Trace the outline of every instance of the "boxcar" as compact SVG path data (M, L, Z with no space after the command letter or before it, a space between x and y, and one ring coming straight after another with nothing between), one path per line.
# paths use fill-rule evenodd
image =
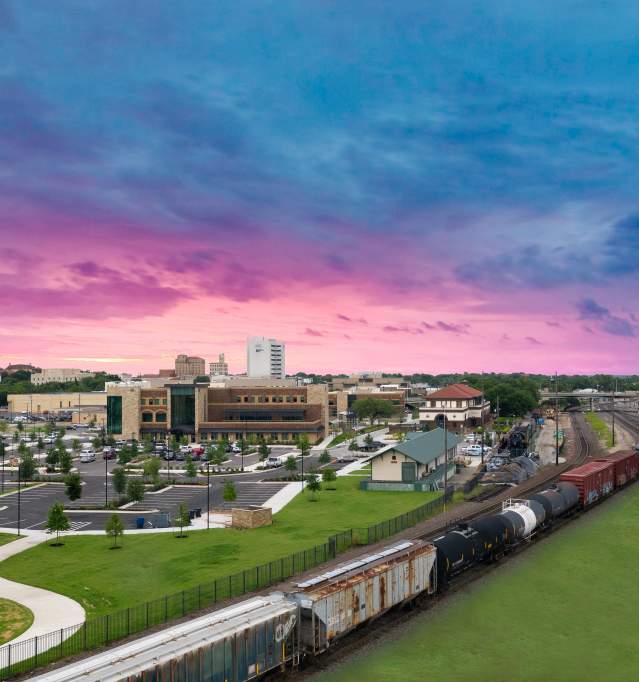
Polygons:
M561 474L560 480L574 484L577 488L579 492L579 501L584 507L592 504L603 497L609 494L614 490L615 482L614 463L607 461L593 461L574 469Z
M92 682L246 682L288 661L294 661L299 653L299 621L297 604L280 593L274 593L268 596L255 598L163 630L78 662L73 663L35 678L39 682L71 682L75 680Z
M436 549L431 543L413 541L400 544L340 566L333 570L297 584L298 591L292 595L300 607L301 631L301 640L303 651L314 654L326 650L334 640L351 631L361 624L395 606L414 598L422 592L429 593L436 591Z
M606 454L595 461L601 461L612 462L614 465L615 483L615 487L622 487L627 483L635 479L639 476L639 453L629 450Z

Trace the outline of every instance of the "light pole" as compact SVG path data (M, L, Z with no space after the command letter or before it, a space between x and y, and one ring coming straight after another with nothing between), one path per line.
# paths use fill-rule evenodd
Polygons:
M447 492L448 470L448 449L447 426L447 418L445 410L443 415L444 431L444 467L445 465L444 474L444 490L443 511L444 515L445 527L447 526L446 513L446 498Z
M618 379L615 379L615 387L613 392L612 403L612 447L616 446L615 445L615 398L617 390L618 385L617 383Z
M1 487L2 493L4 493L5 483L5 450L4 437L0 437L0 446L2 453L2 480Z
M207 530L211 529L210 528L210 460L207 454Z
M17 507L17 535L20 536L20 527L21 505L21 472L20 461L18 467L18 491L17 500L18 498Z
M105 509L108 508L108 460L103 450L103 454L105 466Z
M559 410L558 385L557 370L555 376L555 464L558 465L559 463Z

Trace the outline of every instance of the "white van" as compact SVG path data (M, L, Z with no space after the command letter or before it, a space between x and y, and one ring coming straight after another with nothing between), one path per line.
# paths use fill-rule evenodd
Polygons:
M87 463L91 462L96 461L96 453L93 451L85 451L81 453L80 458L80 462L83 463Z
M93 450L93 446L91 442L83 442L81 447L84 452Z

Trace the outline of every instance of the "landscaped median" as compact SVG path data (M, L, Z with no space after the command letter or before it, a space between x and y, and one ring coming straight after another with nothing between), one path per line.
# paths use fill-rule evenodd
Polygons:
M68 536L63 547L53 547L43 544L0 563L0 574L67 595L78 601L87 610L87 619L81 627L67 628L16 646L12 652L0 647L0 668L10 665L12 673L25 672L45 663L97 647L204 608L210 608L220 601L271 585L319 565L355 545L363 545L384 539L437 513L442 502L437 493L364 493L359 490L359 477L343 476L334 481L335 490L323 490L311 502L308 491L300 495L275 517L273 526L241 531L232 529L193 532L185 539L177 539L168 533L125 536L122 548L110 549L111 543L101 536ZM31 652L26 657L23 651L38 652L37 661Z
M597 415L593 412L585 412L585 418L591 426L602 444L608 448L612 447L612 434L610 429L606 423Z

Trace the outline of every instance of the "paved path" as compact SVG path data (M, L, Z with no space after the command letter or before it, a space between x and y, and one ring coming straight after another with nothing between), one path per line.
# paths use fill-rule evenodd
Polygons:
M78 629L85 620L85 612L82 606L75 601L58 593L0 578L0 597L15 601L30 609L35 617L32 626L19 636L10 642L11 650L7 644L0 648L0 670L8 665L32 657L35 653L35 647L31 638L56 631L46 642L40 642L38 648L39 653L60 644L61 638L67 639ZM0 561L40 543L47 539L43 533L37 533L17 540L0 547Z

